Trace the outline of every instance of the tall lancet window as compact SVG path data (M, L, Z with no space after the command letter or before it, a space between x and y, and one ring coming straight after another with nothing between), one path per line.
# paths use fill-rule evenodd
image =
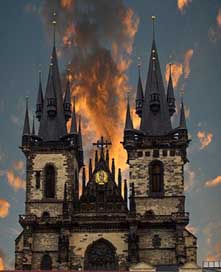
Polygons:
M55 196L55 169L53 165L47 165L45 168L45 194L44 194L46 198L54 198Z
M149 187L150 195L153 196L157 197L158 196L162 196L164 191L164 171L163 164L161 161L155 160L156 161L152 161L149 166L149 182L150 180Z

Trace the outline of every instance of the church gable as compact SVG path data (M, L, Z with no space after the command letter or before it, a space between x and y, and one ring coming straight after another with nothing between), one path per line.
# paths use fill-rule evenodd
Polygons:
M108 155L104 158L104 146L102 145L100 149L100 156L99 161L97 155L97 150L96 152L95 167L92 173L89 177L88 183L82 189L82 194L80 198L79 204L81 212L117 212L121 211L123 212L127 212L127 203L126 199L122 197L121 174L119 174L118 179L118 185L115 181L115 169L110 170L109 166L109 162ZM102 137L100 142L104 141ZM108 150L105 152L108 154Z

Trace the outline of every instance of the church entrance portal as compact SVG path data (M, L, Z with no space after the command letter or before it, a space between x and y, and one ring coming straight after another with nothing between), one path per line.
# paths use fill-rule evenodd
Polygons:
M84 270L94 271L98 270L103 271L118 270L118 264L116 254L116 250L114 246L108 241L104 239L99 239L88 246L85 255Z

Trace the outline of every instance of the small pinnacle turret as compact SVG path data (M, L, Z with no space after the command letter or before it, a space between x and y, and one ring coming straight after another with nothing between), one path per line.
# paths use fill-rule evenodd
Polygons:
M140 64L138 64L138 82L137 86L136 101L136 113L140 118L142 115L142 111L144 99L142 83L140 73Z
M174 91L172 79L172 72L171 70L172 64L170 64L170 71L168 84L167 93L167 99L168 107L170 115L171 116L176 112L176 108L175 101Z
M66 123L70 118L71 116L71 101L70 84L70 75L68 70L67 78L66 89L64 99L64 111Z
M43 107L44 100L43 97L42 87L41 76L41 71L39 71L39 84L38 93L36 107L36 118L40 121L42 115Z
M28 98L26 98L26 110L24 123L23 132L23 136L26 135L30 135L30 124L29 119L28 104Z
M183 98L181 102L180 116L180 120L179 127L182 129L187 129L186 124L185 109L184 110Z
M32 131L32 135L35 135L35 116L33 114L33 120Z
M77 134L77 124L76 119L75 104L75 96L74 99L73 106L72 115L71 126L70 133L73 134Z
M125 126L124 130L132 130L133 128L133 124L131 116L130 109L129 99L128 97L127 107L126 118L125 122Z

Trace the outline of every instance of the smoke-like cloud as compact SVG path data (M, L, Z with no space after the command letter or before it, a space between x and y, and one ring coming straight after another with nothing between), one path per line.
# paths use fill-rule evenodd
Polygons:
M199 140L201 145L200 148L200 149L204 149L212 142L213 134L210 132L206 133L208 132L202 131L198 131L197 136Z
M220 183L221 185L221 176L217 176L216 178L209 180L208 179L205 183L205 187L215 187L219 185Z
M173 83L173 87L176 88L177 88L181 75L182 77L183 71L183 67L182 63L173 63L171 66L171 71ZM167 82L169 81L170 69L170 64L168 64L166 65L165 78Z
M216 20L216 25L210 26L208 32L208 36L210 41L214 43L215 43L221 39L221 8L219 8L217 13Z
M173 83L174 88L176 89L182 76L184 76L184 79L187 79L189 76L191 71L190 66L190 62L192 58L194 51L193 49L188 49L184 54L184 58L183 63L177 62L172 63L171 66L171 71ZM170 65L169 62L166 66L165 73L165 77L167 84L169 80L170 70Z
M185 8L193 1L191 0L177 0L177 6L179 10L182 14L184 14Z
M25 189L25 183L26 185L25 181L19 176L14 173L13 169L9 169L6 173L7 180L10 186L16 191L18 191L20 189Z
M0 217L3 218L7 217L9 213L10 204L7 200L0 198Z
M129 89L128 80L126 73L130 65L131 61L130 56L132 52L134 38L138 28L139 20L131 8L125 6L122 0L111 1L87 0L77 0L73 1L69 0L51 0L43 2L43 16L46 27L51 33L51 13L54 9L57 13L57 28L59 35L58 39L63 45L61 48L62 56L70 58L70 67L72 78L72 97L76 95L76 107L77 113L82 115L83 119L83 127L84 145L89 153L91 149L91 143L102 135L106 138L112 141L111 155L115 157L118 165L124 168L126 165L126 153L123 149L121 143L123 136L123 131L125 116L126 102L125 96Z
M184 77L186 80L189 76L191 70L190 69L190 62L192 58L194 52L193 49L190 49L186 51L184 58Z

